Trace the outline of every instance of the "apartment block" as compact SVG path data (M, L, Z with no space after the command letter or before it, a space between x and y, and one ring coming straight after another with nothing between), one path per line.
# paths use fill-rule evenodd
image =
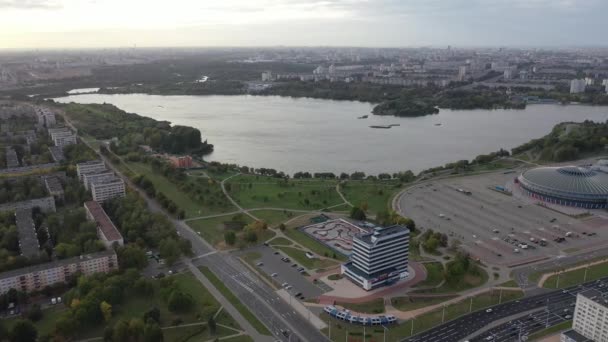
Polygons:
M118 197L125 197L125 185L123 180L117 177L113 177L113 178L93 183L91 183L90 188L92 195L94 201L99 202L103 202L110 199Z
M96 172L84 173L82 179L83 184L86 189L89 190L92 183L102 182L108 180L115 178L115 174L111 171L106 169L105 170Z
M77 174L80 181L84 180L83 179L83 175L87 173L94 173L106 170L106 166L104 162L101 160L92 160L87 162L79 163L77 165Z
M54 176L48 176L50 177L45 177L43 178L45 186L45 187L50 195L51 195L56 199L63 200L64 198L64 190L62 185L58 177Z
M100 204L94 201L89 201L84 204L87 219L96 223L97 229L97 234L100 239L109 250L115 243L122 246L124 243L123 237L104 210Z
M32 218L32 209L18 209L15 213L16 224L18 232L20 252L22 256L28 257L34 257L38 255L40 248L34 222Z
M50 285L66 282L70 276L79 273L86 275L91 275L97 273L107 273L118 269L117 257L114 251L109 250L85 255L77 257L50 262L6 272L0 274L0 294L6 293L12 288L25 292L39 291Z
M5 151L6 163L6 167L9 168L15 168L20 166L20 164L16 151L11 147L6 147Z

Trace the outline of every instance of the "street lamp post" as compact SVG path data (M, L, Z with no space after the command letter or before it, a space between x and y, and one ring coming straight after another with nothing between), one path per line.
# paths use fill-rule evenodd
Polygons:
M501 304L502 294L502 289L500 289L499 296L499 306Z
M442 324L444 323L445 313L446 306L444 303L442 313Z
M384 335L383 342L386 342L386 333L388 329L386 326L382 325L382 326L384 330Z
M584 276L584 281L582 282L586 282L587 274L589 267L589 265L587 265L587 268L586 266Z
M411 323L412 321L411 330L410 336L413 336L414 326L414 318L412 318Z
M473 300L473 296L470 297L470 302L469 313L473 312L472 311Z

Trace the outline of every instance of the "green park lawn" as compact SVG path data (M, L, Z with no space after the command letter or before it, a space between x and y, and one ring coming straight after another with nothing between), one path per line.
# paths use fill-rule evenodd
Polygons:
M444 269L443 265L439 262L431 262L422 264L426 268L427 276L425 280L415 285L415 287L426 287L437 286L443 281L444 277Z
M398 190L396 187L399 183L396 181L347 181L340 186L340 190L349 202L356 206L360 206L364 203L366 203L368 208L368 212L375 214L381 211L385 211L389 209L389 203L394 193Z
M213 245L217 244L224 241L224 222L230 221L234 215L227 215L218 217L188 221L187 223L194 231L198 232L201 237L208 242ZM247 224L253 222L253 219L246 215L241 215Z
M213 205L204 203L194 198L163 176L152 171L150 165L144 163L134 162L125 162L124 165L129 169L143 175L153 183L156 190L162 192L164 195L175 203L177 207L184 210L187 218L229 212L237 209L230 204L227 204L227 200L221 190L219 183L209 183L210 179L200 178L191 178L188 184L194 188L198 188L205 189L204 197L216 199L213 201L207 201L215 203Z
M608 262L604 262L588 267L587 272L586 268L582 268L562 273L559 276L559 285L558 282L558 275L553 275L546 279L543 285L544 288L554 289L557 288L563 288L575 285L577 285L586 281L590 281L598 279L602 277L608 276ZM585 279L585 272L587 273Z
M376 314L384 313L385 311L384 298L378 298L371 301L366 302L362 303L350 303L336 302L336 304L350 310L361 313Z
M317 210L342 203L342 201L335 189L336 182L332 180L284 180L268 177L249 175L239 175L229 180L226 186L231 196L244 208L278 208L308 210Z
M268 224L268 226L273 227L294 217L302 213L295 213L291 211L279 210L255 210L250 213L259 219L262 220Z
M481 286L488 281L488 276L487 272L480 267L475 265L477 273L468 272L457 282L446 282L442 285L440 287L428 289L421 289L413 291L415 293L454 293Z
M449 296L435 297L413 297L409 296L399 297L392 298L392 304L397 310L404 311L408 311L413 310L424 307L438 304L457 297L454 295L447 295Z
M269 243L271 246L275 246L279 245L284 246L289 246L293 244L292 241L283 237L278 237L269 241Z
M316 259L311 259L306 256L304 251L295 248L289 247L284 247L282 246L277 248L290 257L295 262L309 269L317 269L326 268L334 266L338 264L337 262L332 260L315 258Z

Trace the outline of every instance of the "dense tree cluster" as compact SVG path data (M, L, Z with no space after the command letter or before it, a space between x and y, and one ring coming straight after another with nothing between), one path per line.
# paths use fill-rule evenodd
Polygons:
M130 193L124 198L117 198L112 200L105 206L108 214L115 223L125 239L129 243L134 243L143 248L150 248L159 249L161 256L166 259L168 263L173 263L183 254L187 254L191 253L191 246L188 240L184 240L178 236L173 226L163 214L159 213L152 213L148 210L144 201L134 193ZM133 255L137 255L137 251L131 251ZM134 267L142 264L137 263Z
M589 121L585 121L582 123L562 123L555 126L551 133L542 138L532 140L511 150L513 154L520 154L525 152L538 153L541 160L561 162L578 159L586 154L597 153L604 150L608 143L608 122L600 123Z
M136 151L140 145L148 145L156 150L171 153L182 153L201 154L210 153L213 149L213 145L201 140L200 130L191 127L179 126L171 126L169 122L163 121L157 121L153 119L125 112L110 104L76 104L72 103L65 106L65 112L79 129L82 132L98 139L111 139L115 137L119 138L120 144L114 144L113 151L120 154Z
M0 182L0 204L5 203L22 201L35 198L40 198L46 196L46 191L40 179L36 177L20 177L22 178L10 179L5 179Z

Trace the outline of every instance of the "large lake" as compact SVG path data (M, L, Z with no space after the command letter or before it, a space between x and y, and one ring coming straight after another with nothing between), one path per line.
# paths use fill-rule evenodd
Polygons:
M509 149L549 133L555 124L565 121L581 122L585 120L604 121L608 120L608 107L545 105L531 105L525 110L441 110L439 114L413 118L371 115L372 104L368 103L301 98L249 96L163 96L139 94L119 95L87 94L54 99L59 102L110 103L126 111L200 129L204 138L215 145L215 151L205 159L257 167L267 167L291 173L299 171L319 171L344 172L363 171L370 174L408 170L418 171L462 159L471 159L478 155L495 151L501 148ZM384 125L393 123L401 125L390 129L372 129L369 125ZM369 119L356 119L368 114Z

